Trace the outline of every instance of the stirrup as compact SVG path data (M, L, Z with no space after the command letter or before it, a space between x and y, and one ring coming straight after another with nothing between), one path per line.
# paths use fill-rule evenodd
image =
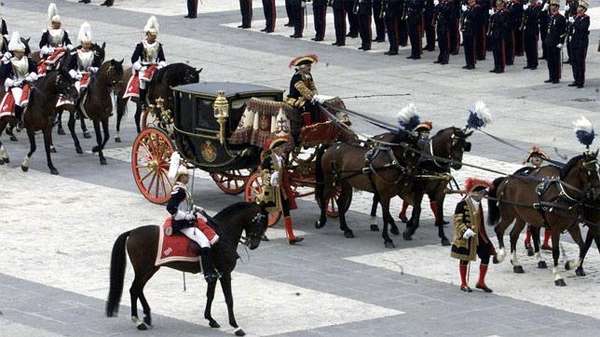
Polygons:
M204 279L209 283L214 282L220 279L222 276L217 270L213 270L215 271L208 272L204 274Z

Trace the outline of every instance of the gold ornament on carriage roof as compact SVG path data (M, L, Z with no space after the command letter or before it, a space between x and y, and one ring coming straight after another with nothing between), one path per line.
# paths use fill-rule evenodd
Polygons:
M225 96L224 91L218 91L217 96L213 104L214 116L220 126L220 130L219 137L221 144L224 144L225 140L225 130L226 122L229 116L229 104Z

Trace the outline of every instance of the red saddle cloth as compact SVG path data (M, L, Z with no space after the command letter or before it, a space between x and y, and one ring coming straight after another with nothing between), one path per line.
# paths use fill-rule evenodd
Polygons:
M47 70L49 66L53 66L59 63L61 59L66 53L66 49L64 48L57 48L55 49L54 49L53 53L49 55L44 59L43 59L38 63L37 70L38 76L45 76L47 72Z
M158 266L171 262L199 262L199 248L196 243L180 233L172 233L172 218L168 217L160 228L159 234L158 249L155 265ZM212 228L211 229L201 217L198 217L196 225L208 238L212 245L218 240L218 237Z
M127 84L125 93L122 98L139 97L139 93L140 87L139 85L140 73L136 71L134 71ZM142 79L149 82L154 76L158 69L156 65L149 65L144 71L142 75Z
M10 116L14 116L14 111L16 103L13 95L11 90L9 89L5 94L0 104L0 117ZM27 103L29 99L31 86L28 84L23 84L21 99L19 103L22 105Z

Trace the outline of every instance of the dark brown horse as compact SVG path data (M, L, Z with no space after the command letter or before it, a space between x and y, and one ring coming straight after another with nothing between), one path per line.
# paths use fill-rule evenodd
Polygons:
M126 266L126 249L135 272L135 277L130 289L131 299L131 311L132 319L140 330L145 330L152 324L151 311L143 292L143 288L160 267L155 266L160 226L143 226L121 234L114 243L112 253L110 273L110 288L106 308L107 317L111 317L117 314L122 293ZM217 228L214 228L220 237L218 243L211 248L216 267L222 276L220 280L228 310L230 326L234 327L236 336L245 336L244 332L238 325L235 319L233 308L233 298L231 284L231 273L235 267L238 256L236 252L238 244L244 231L250 249L257 249L267 226L267 213L263 208L254 203L241 202L230 206L218 213L213 219ZM206 306L204 315L213 329L221 327L211 315L211 308L214 297L217 280L208 284ZM183 262L172 262L163 266L186 272L195 274L200 272L199 263ZM143 321L138 318L137 304L138 298L142 304L144 316Z
M428 149L423 149L424 154L418 164L418 171L413 178L417 183L413 184L414 188L410 190L400 187L398 196L406 202L413 206L411 217L403 234L404 240L410 240L419 226L422 201L424 194L428 195L430 201L435 203L435 224L438 228L438 235L443 246L448 246L450 243L444 232L444 225L443 206L450 179L451 169L459 170L462 166L462 160L464 152L469 152L472 144L466 140L472 135L473 131L469 132L455 127L450 127L438 131L431 139ZM374 195L371 213L372 218L376 217L378 201L377 196ZM374 137L377 139L389 142L393 139L394 135L389 133ZM396 225L392 222L392 232Z
M174 107L171 88L180 85L199 82L199 74L203 69L197 69L184 63L174 63L168 65L157 72L152 80L148 85L147 92L147 101L143 105L155 104L155 100L159 98L165 99L165 109L170 109L172 112ZM125 93L127 84L131 78L132 72L132 67L125 69L123 75L122 84L117 92L117 134L115 138L115 142L120 142L120 127L121 121L126 112L129 99L123 97ZM141 121L142 110L137 109L134 117L138 134L141 130L140 119ZM133 101L137 102L138 99L134 97Z
M109 118L112 114L113 107L111 97L115 89L119 84L123 76L123 60L117 61L113 59L102 64L98 71L89 83L85 97L81 97L77 103L77 111L80 116L86 116L92 120L97 142L97 146L93 147L93 152L98 154L101 165L106 165L106 160L102 152L109 138ZM75 131L75 113L71 111L68 123L69 130L74 142L77 153L83 153ZM103 134L102 135L100 127L102 127Z
M76 100L77 94L73 80L66 71L59 69L49 73L31 84L31 92L28 105L24 113L24 126L27 132L30 144L30 150L26 156L21 166L23 171L28 171L31 157L36 150L35 131L42 131L46 153L47 164L52 174L58 174L58 170L54 166L51 159L51 154L50 147L52 143L51 132L55 108L60 95L70 100ZM4 118L0 120L0 135L8 124L9 118Z
M564 167L546 166L524 173L518 171L510 176L497 178L493 184L488 202L489 215L489 225L495 225L495 230L499 243L499 248L495 262L501 262L505 256L503 232L514 222L515 223L510 235L511 261L515 273L524 273L523 269L518 260L516 252L516 245L520 233L527 224L537 228L547 225L552 231L553 272L555 285L560 286L567 285L557 269L560 252L559 240L561 232L567 230L579 247L579 261L567 263L567 269L580 267L580 263L584 256L583 252L584 244L581 235L579 224L586 220L587 207L599 207L598 198L600 191L600 175L598 170L597 153L588 152L572 158ZM533 235L535 252L539 268L546 268L546 264L543 260L539 251L539 235Z

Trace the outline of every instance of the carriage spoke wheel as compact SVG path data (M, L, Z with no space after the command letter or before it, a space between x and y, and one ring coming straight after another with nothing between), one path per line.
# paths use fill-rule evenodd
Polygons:
M328 217L337 218L339 215L339 208L337 202L338 198L339 198L341 193L341 189L340 187L336 187L335 193L326 201L326 214Z
M131 164L135 182L138 188L144 197L151 202L159 204L163 204L168 201L173 184L167 176L171 154L175 151L174 147L168 136L159 129L151 128L146 128L136 138L132 148L132 160Z
M262 192L262 179L259 173L255 172L248 178L244 192L244 197L246 202L253 202L256 200L256 196ZM268 227L275 225L279 220L281 216L282 212L279 210L274 212L270 212L268 218Z
M236 195L244 192L245 187L248 180L252 173L252 171L248 169L240 169L236 170L231 170L223 172L215 173L211 173L210 175L220 189L224 192L231 195Z
M153 110L149 107L145 106L145 107L142 112L141 125L141 129L144 130L150 127L157 127L160 121L157 115L150 110Z

